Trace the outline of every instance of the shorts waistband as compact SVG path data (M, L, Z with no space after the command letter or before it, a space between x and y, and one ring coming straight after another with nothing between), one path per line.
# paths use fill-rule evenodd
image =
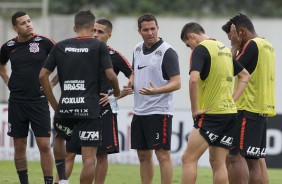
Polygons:
M268 117L268 114L260 113L258 113L258 115L264 117Z
M268 117L268 114L264 113L257 113L244 110L238 110L238 113L241 112L249 114L256 115L262 117Z

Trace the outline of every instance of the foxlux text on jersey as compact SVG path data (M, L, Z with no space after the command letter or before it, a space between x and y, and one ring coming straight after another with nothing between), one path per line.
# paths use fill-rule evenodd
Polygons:
M64 97L66 98L62 98L62 104L81 104L85 103L84 98L86 97Z

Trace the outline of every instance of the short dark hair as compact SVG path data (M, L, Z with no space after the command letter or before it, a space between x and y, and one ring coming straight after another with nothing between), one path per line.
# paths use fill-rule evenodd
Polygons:
M193 22L189 22L191 23L188 23L182 28L181 35L180 37L182 41L185 41L187 38L187 34L190 33L201 34L201 33L205 34L205 30L203 28L200 24Z
M255 31L254 27L250 19L245 15L241 13L239 13L239 14L231 18L226 24L222 26L222 30L226 32L227 33L231 32L230 31L231 26L233 23L236 27L237 28L241 28L239 27L245 28L252 32L256 32Z
M158 23L156 17L151 13L146 13L144 14L138 18L138 28L141 29L141 26L142 22L147 21L155 21L155 22L158 27Z
M17 24L17 20L16 19L25 15L27 15L27 13L23 12L19 11L21 12L17 12L12 15L11 21L13 26L16 26Z
M85 11L80 11L75 14L75 18L74 21L75 27L77 27L79 29L85 28L91 26L95 23L95 17L93 13L89 10Z
M110 31L111 33L113 28L113 27L111 22L107 19L100 19L96 21L96 23L106 26Z

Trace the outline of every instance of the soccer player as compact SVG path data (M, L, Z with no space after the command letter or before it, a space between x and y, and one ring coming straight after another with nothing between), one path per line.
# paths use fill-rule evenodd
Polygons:
M236 103L238 110L237 123L234 132L234 138L232 148L227 160L229 179L230 184L237 183L243 183L255 184L263 182L268 184L267 177L267 170L264 158L266 155L266 140L267 118L276 114L274 97L275 89L275 54L274 49L269 41L258 36L251 21L246 15L238 14L230 19L222 28L226 33L231 41L232 48L231 49L233 57L246 68L251 75L250 81L244 93Z
M97 162L95 172L95 184L104 183L107 174L108 166L108 154L119 153L118 125L117 127L117 114L112 112L111 108L108 102L108 92L111 88L106 80L106 76L102 73L101 83L100 104L102 127L102 144L98 146L97 156ZM80 146L78 133L76 127L71 138L71 139L66 141L66 169L67 177L69 177L72 171L76 154L81 154L81 146ZM127 77L129 78L132 72L131 67L126 58L118 52L109 46L108 47L113 67L113 68L117 76L121 72ZM113 28L112 24L109 20L105 19L98 19L94 25L94 37L99 40L107 44L108 39L111 37ZM117 98L124 97L121 96Z
M194 125L188 138L187 146L182 158L182 184L195 184L197 176L197 164L199 159L204 152L209 148L210 162L213 172L213 183L220 184L226 184L228 177L225 162L229 147L231 146L233 129L236 119L236 114L237 110L234 102L241 95L247 84L249 79L249 74L241 65L233 60L230 50L221 42L207 36L202 26L194 22L185 24L181 32L181 40L189 47L193 50L190 62L190 71L189 88L191 105L192 117L194 121ZM238 76L238 85L233 94L232 94L234 74Z
M93 183L97 148L100 143L101 136L99 99L100 87L101 71L104 71L110 85L113 89L113 93L117 98L120 94L117 77L112 68L109 51L105 43L93 38L94 30L95 17L91 11L79 11L75 16L75 23L74 30L78 36L60 42L54 47L40 73L40 81L48 99L55 112L54 128L58 133L54 140L54 153L57 170L60 179L59 183L68 183L65 170L65 143L64 138L70 139L74 125L78 130L81 148L83 166L80 177L80 183L89 184ZM58 105L47 79L56 66L57 68L59 81L62 93Z
M125 86L124 90L131 90L134 85L134 114L131 125L131 148L137 150L140 166L141 180L143 184L148 184L152 183L154 172L154 167L152 155L154 150L160 165L161 181L162 184L169 184L172 182L173 168L170 154L171 144L172 121L173 111L173 91L180 89L181 85L179 63L177 54L170 45L157 36L159 29L156 17L153 14L147 13L139 17L138 22L138 31L144 41L136 45L133 55L133 73L131 76L127 86Z
M14 160L19 179L21 184L28 184L28 169L26 151L28 134L30 125L33 132L39 149L41 166L43 172L45 184L52 184L53 178L53 159L51 151L50 142L51 127L50 120L50 113L47 100L40 87L40 83L38 77L40 70L43 66L44 62L55 43L51 40L43 36L35 34L33 31L33 26L31 18L24 12L16 12L12 17L12 23L14 31L17 33L17 37L13 38L2 45L0 53L0 74L3 80L10 90L8 119L9 123L8 135L13 137L14 147ZM12 72L10 78L6 71L5 66L9 59L10 60Z

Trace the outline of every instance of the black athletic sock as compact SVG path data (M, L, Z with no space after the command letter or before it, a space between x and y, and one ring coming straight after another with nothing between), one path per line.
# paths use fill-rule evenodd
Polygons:
M66 173L65 163L65 159L61 160L55 160L55 164L56 164L57 171L59 178L59 180L67 180Z
M53 176L44 176L44 184L52 184L53 182Z
M22 170L24 171L17 171L20 182L20 184L28 184L28 171L26 170Z

